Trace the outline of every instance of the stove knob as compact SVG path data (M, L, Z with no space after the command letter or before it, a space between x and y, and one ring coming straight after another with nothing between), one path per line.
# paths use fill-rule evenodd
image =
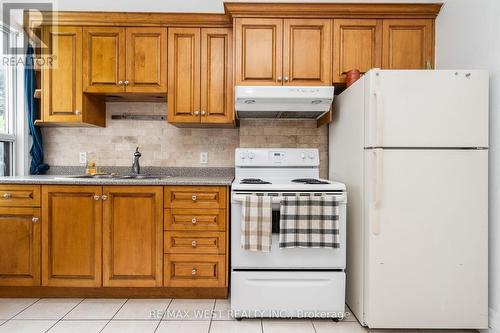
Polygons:
M246 159L247 155L247 152L241 152L240 155L241 160L242 159Z
M248 157L251 159L255 158L255 153L251 152L249 154L248 152Z
M315 158L315 154L311 152L308 154L308 156L311 160Z
M305 153L301 153L301 157L302 159L306 159L306 154Z

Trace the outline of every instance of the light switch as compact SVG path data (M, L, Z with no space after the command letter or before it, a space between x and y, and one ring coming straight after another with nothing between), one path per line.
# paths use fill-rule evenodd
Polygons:
M201 152L200 155L200 164L208 164L208 152Z
M80 152L79 155L79 163L82 164L86 164L87 162L87 152Z

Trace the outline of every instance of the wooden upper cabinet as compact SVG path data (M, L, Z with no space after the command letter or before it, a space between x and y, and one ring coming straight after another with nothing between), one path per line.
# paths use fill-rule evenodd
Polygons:
M175 123L179 122L190 123L200 122L200 38L201 32L200 28L169 28L168 34L168 121Z
M432 19L422 19L404 20L388 19L383 21L383 62L382 67L385 69L425 69L434 67L434 23Z
M243 18L237 18L235 21L235 82L236 85L282 85L283 19Z
M84 51L83 58L83 88L84 92L100 93L107 93L112 92L117 93L126 91L123 83L125 80L125 28L103 27L89 27L83 29L84 40L83 47Z
M101 263L102 223L102 202L100 198L102 188L98 186L48 186L42 186L42 285L46 286L69 287L96 287L101 286Z
M45 56L48 59L47 64L53 63L42 67L42 120L48 122L80 122L82 119L82 27L44 27L42 35L42 39L47 46Z
M162 285L163 281L163 188L152 186L110 186L103 188L103 236L103 285L111 287L158 287Z
M165 93L167 90L167 28L126 28L126 73L125 84L127 92L152 93Z
M331 47L332 43L331 30L331 20L327 19L284 19L283 68L283 85L331 85L332 82L331 77L332 73L331 68Z
M35 286L40 285L40 229L41 218L39 208L10 208L0 208L0 286Z
M345 73L353 69L359 69L362 75L372 68L380 68L382 64L382 20L362 19L335 19L333 22L333 42L334 46L333 59L333 82L337 83L341 83L345 82Z
M232 123L234 119L233 80L232 28L201 28L201 35L201 123Z

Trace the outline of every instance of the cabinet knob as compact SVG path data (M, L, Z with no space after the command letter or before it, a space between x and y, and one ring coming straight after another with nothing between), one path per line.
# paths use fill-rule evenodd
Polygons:
M192 195L192 201L197 201L197 196L196 195Z
M282 76L278 76L277 79L278 82L281 82L282 80Z
M121 80L119 80L118 83L118 85L123 85L123 81Z
M196 276L197 274L197 269L195 268L193 268L191 272L192 276Z
M196 218L192 218L192 224L196 224L197 223L197 219Z
M197 116L200 114L199 111L194 111L194 115Z
M75 115L80 115L81 113L81 111L79 110L75 110Z
M102 195L101 198L103 201L107 200L108 196L106 195Z
M127 80L125 80L124 83L126 86L129 85L129 81Z
M32 222L34 223L38 223L39 219L38 217L32 217Z
M197 243L196 240L193 240L191 244L193 248L196 248L197 247Z
M203 116L207 113L205 111L201 111L201 115Z
M93 199L94 197L94 200L98 201L100 198L100 196L98 195L94 195Z
M289 79L288 76L285 76L284 79L285 82L288 82Z
M3 198L8 199L12 197L12 194L10 193L4 193L3 196Z

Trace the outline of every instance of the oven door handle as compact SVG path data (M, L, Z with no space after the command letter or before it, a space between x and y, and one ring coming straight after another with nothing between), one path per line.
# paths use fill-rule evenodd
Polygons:
M240 203L244 201L247 195L232 194L231 201L233 203ZM338 201L342 203L346 203L346 194L344 193L341 194L337 193L334 194L322 193L324 195L332 195L338 197ZM272 199L272 203L275 204L280 204L283 197L281 196L273 196ZM247 194L250 195L252 194Z

